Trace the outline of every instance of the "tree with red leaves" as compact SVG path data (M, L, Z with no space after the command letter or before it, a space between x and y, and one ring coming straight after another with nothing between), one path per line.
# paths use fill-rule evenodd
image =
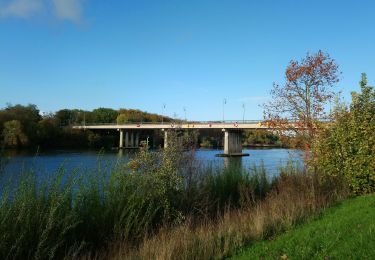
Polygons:
M310 144L317 130L320 126L322 121L327 117L326 108L327 103L335 97L335 93L332 89L339 81L340 72L336 63L329 55L319 50L316 54L307 53L306 57L299 61L291 60L285 72L285 84L281 86L275 83L271 92L272 99L264 105L264 114L267 125L276 128L278 132L284 136L293 136L302 141L306 145Z

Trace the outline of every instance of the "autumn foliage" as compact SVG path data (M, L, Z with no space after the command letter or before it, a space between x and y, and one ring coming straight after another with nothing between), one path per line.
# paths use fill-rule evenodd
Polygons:
M313 54L308 53L301 61L291 60L285 71L285 81L284 85L274 84L271 93L271 99L268 103L264 104L264 116L266 120L266 124L273 127L285 136L291 136L301 138L305 143L309 144L320 124L326 117L326 104L336 96L332 88L339 82L340 72L336 63L329 55L319 50L317 53Z

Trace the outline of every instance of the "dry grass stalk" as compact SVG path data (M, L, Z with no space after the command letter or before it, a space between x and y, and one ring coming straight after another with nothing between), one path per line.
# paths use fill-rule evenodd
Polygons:
M206 221L198 226L190 225L188 221L182 225L172 228L166 228L159 231L155 236L145 239L138 248L129 249L125 244L118 244L105 256L114 259L219 259L230 256L243 246L248 245L257 240L268 238L269 240L274 235L290 228L297 223L339 200L349 195L341 181L327 183L320 175L303 173L282 176L275 188L270 192L266 198L255 205L251 204L239 210L229 210L218 220Z

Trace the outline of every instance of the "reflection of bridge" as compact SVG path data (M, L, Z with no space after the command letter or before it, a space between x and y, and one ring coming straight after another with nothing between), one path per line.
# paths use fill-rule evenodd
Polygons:
M139 134L141 130L160 130L164 131L164 146L168 146L168 130L175 129L179 130L196 129L221 129L224 133L224 155L229 156L238 156L242 155L242 143L241 136L242 130L251 129L272 129L266 125L262 124L262 121L256 121L236 121L214 122L193 122L171 123L167 122L161 123L137 123L115 124L95 124L75 126L72 128L79 129L104 130L111 130L111 129L119 131L119 148L135 148L139 146Z

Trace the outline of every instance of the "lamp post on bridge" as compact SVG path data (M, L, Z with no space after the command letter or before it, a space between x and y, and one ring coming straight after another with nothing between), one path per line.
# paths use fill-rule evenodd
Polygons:
M223 101L223 125L225 122L225 105L227 102L226 98L224 98Z
M183 107L184 114L185 118L185 123L187 121L186 112L186 107Z
M164 121L163 123L164 120L163 121L164 118L164 114L166 106L166 105L167 104L163 103L162 110L162 124L164 124Z
M242 104L243 112L243 123L245 122L244 118L245 120L245 110L246 106L245 108L245 103Z

